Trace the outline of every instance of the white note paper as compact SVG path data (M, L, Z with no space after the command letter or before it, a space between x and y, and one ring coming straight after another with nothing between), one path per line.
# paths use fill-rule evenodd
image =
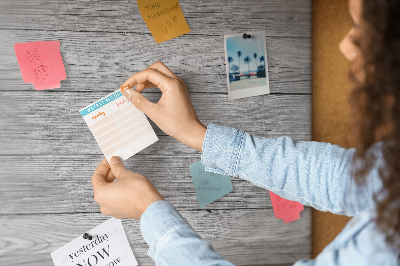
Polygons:
M111 266L122 265L137 266L138 264L129 243L120 219L111 218L87 232L89 234L93 237L92 240L84 239L83 234L76 238L62 247L51 253L52 258L55 266Z
M138 109L118 90L93 103L79 111L84 119L106 158L108 162L112 156L119 156L123 161L154 143L158 140L158 138L147 119L144 113Z

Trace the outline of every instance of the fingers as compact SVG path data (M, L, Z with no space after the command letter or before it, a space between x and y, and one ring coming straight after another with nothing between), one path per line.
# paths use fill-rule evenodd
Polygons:
M157 105L151 102L140 93L142 91L148 88L153 87L158 87L163 94L168 88L175 87L181 80L166 66L162 62L158 61L145 70L141 72L135 74L128 78L121 86L121 90L125 97L129 99L134 106L143 112L147 115L152 119L155 108L156 109ZM136 86L134 90L129 88Z
M163 74L168 77L173 78L171 79L176 79L180 80L169 68L160 61L158 61L152 65L147 68L152 69L153 69ZM139 92L140 92L148 88L155 87L156 87L156 85L149 81L144 82L146 83L140 83L136 85L135 90Z
M154 84L148 81L147 81L144 83L137 84L135 88L134 87L135 91L136 91L140 92L148 88L157 87Z
M148 100L145 96L135 90L129 89L125 89L122 91L125 97L129 99L132 104L141 111L143 112L151 118L153 117L153 114L157 107L157 105Z
M157 61L152 65L147 68L150 68L156 70L161 73L171 78L178 78L169 68L160 61Z
M110 164L111 170L116 178L119 179L124 178L129 171L125 167L122 163L122 161L119 157L115 156L113 156L110 160Z
M163 93L164 93L171 83L172 83L173 79L154 69L149 68L145 70L137 73L128 78L121 86L121 88L126 88L124 87L129 86L131 88L136 85L139 84L143 83L150 82L160 89Z
M112 171L109 171L107 175L105 181L106 179L106 182L110 183L114 181L115 177Z
M108 184L106 180L106 178L110 170L110 168L106 159L103 159L98 166L94 173L92 177L92 185L94 189L98 188L101 185Z

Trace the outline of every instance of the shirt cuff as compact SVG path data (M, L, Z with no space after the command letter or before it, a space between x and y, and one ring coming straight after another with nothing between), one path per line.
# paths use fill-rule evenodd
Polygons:
M243 148L244 131L226 127L212 124L208 124L206 133L203 144L202 151L201 162L205 167L206 171L232 176L237 176L236 174L239 163L239 159Z
M187 222L171 204L164 200L160 200L152 203L141 216L140 221L141 230L143 237L149 246L149 249L147 255L154 260L157 255L157 245L162 237L167 233L171 231L175 230L181 227L191 227Z

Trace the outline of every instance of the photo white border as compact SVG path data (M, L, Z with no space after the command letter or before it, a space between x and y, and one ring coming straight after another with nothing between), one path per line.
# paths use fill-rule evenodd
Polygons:
M270 93L269 82L268 65L265 34L265 31L250 31L248 32L244 32L236 34L224 35L224 49L225 55L226 71L226 75L228 90L228 101L236 99L249 97L261 95L268 94ZM263 39L263 43L265 58L265 63L266 81L266 85L264 86L255 87L231 91L230 87L229 74L229 63L227 59L228 58L227 51L227 47L226 42L228 37L234 37L243 36L244 33L252 35L253 34L259 34L262 32L264 37Z

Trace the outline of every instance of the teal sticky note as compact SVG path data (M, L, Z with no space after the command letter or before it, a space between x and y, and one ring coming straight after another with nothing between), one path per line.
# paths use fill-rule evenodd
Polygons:
M198 161L190 166L190 170L196 194L201 208L202 208L223 196L232 191L233 189L230 176L227 176L219 174L208 172L205 171L205 167Z

